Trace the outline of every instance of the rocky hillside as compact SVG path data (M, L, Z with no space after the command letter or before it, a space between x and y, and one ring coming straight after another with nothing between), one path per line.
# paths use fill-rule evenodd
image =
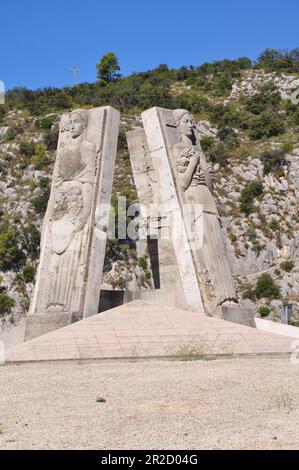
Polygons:
M109 103L123 110L113 194L113 204L119 194L127 196L128 204L137 201L125 138L125 131L140 126L140 112L153 104L170 107L187 107L194 113L202 136L202 146L214 168L216 176L215 194L221 215L231 263L238 287L240 301L255 308L257 314L279 321L283 303L293 303L293 323L299 319L299 217L298 208L299 186L299 106L290 102L291 93L299 86L298 71L276 71L250 65L243 59L242 66L224 63L220 69L215 66L200 72L181 69L175 73L162 66L145 77L137 75L129 80L140 79L138 95L139 102L128 104L122 109L121 101L114 103L121 86L128 90L131 81L124 79L114 85L113 94L109 87L91 100L89 84L82 93L82 86L78 85L76 103L63 91L56 91L52 102L47 91L27 97L24 90L13 91L5 107L1 107L0 117L0 314L3 329L15 323L28 311L39 254L39 239L43 216L49 195L58 131L60 113L77 106L86 107ZM146 259L138 257L134 244L129 240L116 239L108 242L103 287L117 289L151 288L151 281ZM159 99L154 93L159 93L165 85L168 93ZM102 96L106 92L106 102Z

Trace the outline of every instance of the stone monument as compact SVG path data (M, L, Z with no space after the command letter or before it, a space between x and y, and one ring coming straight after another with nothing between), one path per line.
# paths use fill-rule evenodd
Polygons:
M40 260L33 299L31 305L26 328L26 340L83 318L98 313L102 271L105 254L108 213L107 206L110 202L118 137L119 121L119 112L108 106L89 110L78 109L62 116L61 121L56 160L53 173L52 187L42 231Z
M172 237L172 244L177 264L177 268L188 308L201 313L221 317L231 308L239 308L233 277L226 253L224 238L221 227L221 222L212 192L213 188L213 174L202 151L195 121L187 110L169 110L156 107L146 111L142 115L146 141L150 155L155 179L155 196L159 203L169 207L169 211L174 213L175 217L170 218L170 233L174 228L174 220L181 219L182 228L179 240ZM202 207L201 213L195 211L191 223L191 231L187 226L184 210L188 206L192 208ZM133 170L134 163L131 154Z
M137 249L139 256L148 256L152 273L154 291L145 290L141 293L142 299L151 300L157 303L169 305L176 307L186 308L187 304L184 296L184 292L180 278L176 257L171 240L167 239L162 239L160 235L165 221L155 210L151 211L149 209L154 207L159 204L159 183L158 176L152 162L144 130L140 129L127 132L127 139L134 180L137 191L140 209L140 237L136 244Z

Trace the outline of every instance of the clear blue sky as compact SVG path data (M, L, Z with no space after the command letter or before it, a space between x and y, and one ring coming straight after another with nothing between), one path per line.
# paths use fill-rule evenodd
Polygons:
M227 58L233 59L243 55L255 59L264 48L292 49L299 46L298 36L299 26L299 0L104 0L0 0L1 24L0 31L1 45L0 80L4 81L7 89L16 86L25 86L33 89L45 86L55 86L59 87L72 84L71 67L76 63L79 69L78 82L94 81L96 76L95 65L106 51L114 51L119 59L123 74L150 69L162 63L166 63L171 67L178 67L182 65L198 65L204 62Z

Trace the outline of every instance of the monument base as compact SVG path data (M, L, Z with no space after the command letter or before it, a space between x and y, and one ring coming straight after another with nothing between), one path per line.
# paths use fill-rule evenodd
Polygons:
M77 321L82 320L82 315L75 313L53 313L45 315L29 315L26 320L25 337L25 341L27 341L55 330L69 325Z
M187 306L182 293L179 289L175 290L168 288L163 288L159 289L142 289L134 291L114 290L102 289L100 299L99 313L103 312L124 304L137 300L143 300L152 303L180 309L184 310L188 310Z
M254 316L254 312L252 309L246 308L241 307L237 305L233 306L229 305L230 306L226 305L227 306L222 306L223 318L225 320L231 322L240 324L251 327L256 328L256 326Z

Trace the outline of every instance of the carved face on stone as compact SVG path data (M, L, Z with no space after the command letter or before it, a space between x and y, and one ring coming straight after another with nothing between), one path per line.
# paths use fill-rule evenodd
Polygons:
M189 138L192 138L194 134L194 121L192 117L189 113L185 113L180 120L178 124L178 129L180 134L183 135L184 135Z
M70 132L73 139L74 139L80 136L86 128L87 126L87 122L80 113L75 112L71 114L69 122Z

